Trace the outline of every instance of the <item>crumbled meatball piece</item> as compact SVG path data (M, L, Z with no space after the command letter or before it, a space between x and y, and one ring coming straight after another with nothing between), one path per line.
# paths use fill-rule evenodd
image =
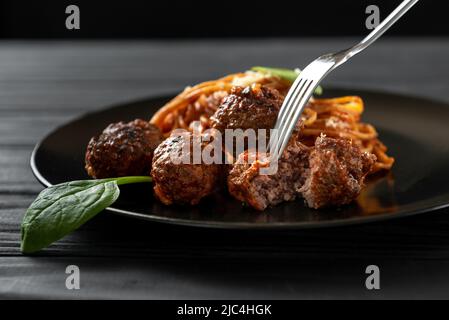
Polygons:
M301 187L304 182L308 166L309 148L293 139L286 148L278 162L278 168L276 174L260 174L260 167L269 167L269 156L265 153L258 153L257 155L251 151L246 151L240 155L229 174L228 179L228 190L235 198L250 205L258 210L263 210L269 206L275 205L284 201L291 201L295 199L297 195L297 190ZM255 160L251 162L251 155Z
M299 191L301 192L308 206L316 209L329 206L339 206L347 204L353 201L359 194L363 185L364 178L370 171L376 160L376 156L370 153L362 152L359 147L354 144L349 140L341 139L335 139L322 136L317 138L315 146L311 152L309 160L309 165L310 169L306 181Z
M293 200L297 197L303 197L308 206L316 209L329 206L339 206L350 203L358 196L361 190L365 176L369 173L376 160L375 155L361 151L359 147L348 140L323 137L318 137L314 147L307 147L298 142L293 137L278 163L278 171L272 175L260 174L260 168L269 166L269 159L267 154L257 153L257 160L249 161L252 151L246 151L240 155L229 174L228 179L228 190L235 198L250 205L258 210L263 210L269 206L275 205L281 202Z

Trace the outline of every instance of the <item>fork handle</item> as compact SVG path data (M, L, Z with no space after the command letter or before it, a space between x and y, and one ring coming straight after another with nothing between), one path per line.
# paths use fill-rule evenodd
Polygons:
M340 52L341 56L341 60L334 66L336 67L347 61L350 58L365 49L373 43L382 35L414 5L419 1L417 0L404 0L401 4L382 21L379 25L358 44L350 48Z

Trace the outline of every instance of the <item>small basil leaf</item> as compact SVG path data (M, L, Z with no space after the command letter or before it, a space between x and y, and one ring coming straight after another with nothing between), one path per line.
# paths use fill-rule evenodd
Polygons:
M286 81L290 82L294 82L300 72L298 69L294 70L282 68L276 68L268 67L256 66L251 68L251 70L263 73L272 75L280 78ZM317 95L321 95L323 91L322 87L320 86L319 86L315 89L314 94Z
M27 211L22 223L22 241L21 250L26 253L35 252L62 238L82 225L97 214L116 201L120 194L116 179L104 179L102 180L95 180L75 181L59 184L48 188L42 191Z
M279 78L292 82L296 79L299 73L299 71L283 68L276 68L268 67L256 66L251 68L251 70L256 71L263 73L268 74L279 77Z

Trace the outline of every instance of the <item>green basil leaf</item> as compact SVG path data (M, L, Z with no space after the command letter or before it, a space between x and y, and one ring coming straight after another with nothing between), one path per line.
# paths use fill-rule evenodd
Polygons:
M251 68L251 70L263 73L272 75L280 78L289 82L294 82L300 72L299 70L294 70L283 68L276 68L268 67L256 66ZM323 91L321 86L319 86L315 89L314 94L317 95L321 95Z
M294 70L283 68L274 68L268 67L256 66L251 68L251 70L263 73L268 74L279 77L279 78L292 82L296 79L299 74L299 70L298 72Z
M151 177L123 177L121 178L116 178L97 180L84 180L68 182L52 186L42 191L31 205L27 211L22 222L22 239L21 250L25 253L35 252L47 246L63 237L78 228L90 219L116 201L120 193L118 185L151 181Z

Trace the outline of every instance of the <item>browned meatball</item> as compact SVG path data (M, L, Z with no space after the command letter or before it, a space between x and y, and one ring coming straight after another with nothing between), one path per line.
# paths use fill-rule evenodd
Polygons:
M244 130L249 129L273 129L284 97L275 89L270 88L259 85L244 87L234 87L229 95L223 99L222 103L216 111L214 115L210 118L211 126L223 133L225 129L240 129Z
M358 196L361 190L365 176L369 173L376 160L376 156L370 153L362 152L359 147L352 143L352 141L343 139L335 139L322 136L317 138L314 148L310 155L309 162L310 170L308 177L300 191L308 206L316 209L329 206L338 206L350 203Z
M96 178L102 178L150 174L152 158L154 150L163 140L163 136L158 128L144 120L137 119L128 123L121 122L110 124L100 135L92 138L88 144L85 156L85 167L89 176Z
M217 164L204 164L202 160L199 164L193 164L193 135L187 132L182 135L172 135L160 144L155 151L153 160L151 173L154 183L154 189L156 197L165 204L169 205L174 203L195 205L199 203L202 198L212 193L218 185L221 178L221 165ZM201 150L204 150L208 143L201 143Z
M297 190L303 185L308 168L308 164L309 148L293 139L284 151L278 163L278 171L274 174L268 175L260 173L260 168L269 166L269 160L267 154L259 153L256 161L250 161L249 156L255 157L254 152L250 152L246 151L239 156L228 176L228 190L235 198L250 205L258 210L263 210L267 207L286 201L291 201L295 199L297 195Z
M260 173L259 168L268 165L267 155L258 154L258 161L248 162L248 151L241 154L228 176L228 191L237 199L247 203L256 209L263 210L267 207L285 201L290 201L298 197L303 197L309 207L316 209L329 206L338 206L350 203L358 196L361 190L365 176L369 173L376 160L375 155L361 151L359 147L348 140L330 138L322 136L317 139L314 147L306 147L292 138L278 163L278 171L272 175L264 175Z

